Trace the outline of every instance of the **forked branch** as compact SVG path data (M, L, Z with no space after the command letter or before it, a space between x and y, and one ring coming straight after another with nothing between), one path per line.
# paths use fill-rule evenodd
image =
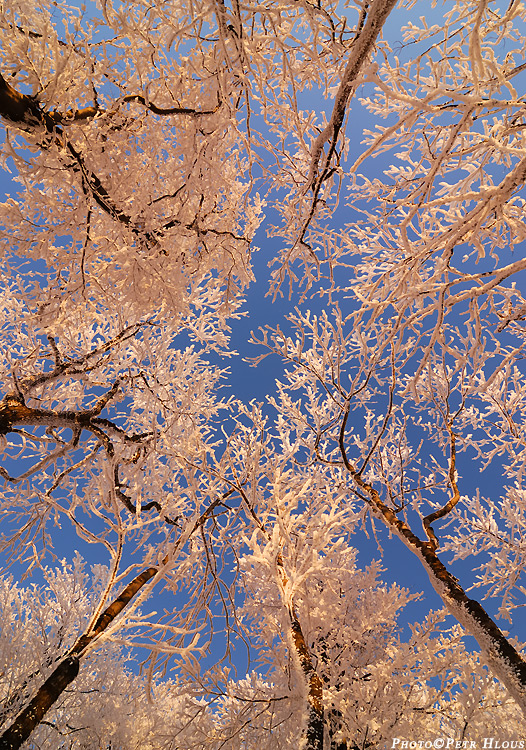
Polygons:
M431 526L433 522L446 516L457 504L460 498L457 482L456 459L456 436L452 428L452 420L447 423L450 440L450 449L449 478L452 491L452 495L448 502L443 507L428 515L423 520L423 525L430 543L433 545L433 549L437 549L439 545L437 538Z
M84 154L75 147L71 141L66 138L64 128L70 123L88 119L104 112L96 106L89 106L64 115L57 112L46 112L40 105L37 98L19 93L0 73L0 115L6 121L27 132L42 136L40 146L46 149L53 143L65 149L72 159L68 166L80 176L84 193L91 196L104 213L130 229L134 235L149 245L157 246L159 240L155 233L148 232L115 202L101 179L88 165ZM180 115L199 117L212 114L218 111L221 106L221 101L212 109L205 110L183 107L162 108L149 101L142 95L134 94L123 97L122 102L137 102L156 114L166 116Z

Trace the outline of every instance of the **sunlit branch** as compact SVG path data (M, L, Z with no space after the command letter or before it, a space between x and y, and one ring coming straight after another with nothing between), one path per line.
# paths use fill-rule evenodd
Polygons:
M52 382L63 375L81 375L92 371L102 365L100 361L90 365L86 364L94 358L108 353L115 346L132 338L143 328L156 326L155 320L146 320L126 327L113 337L91 351L75 359L67 357L60 352L54 338L48 334L47 338L54 355L54 366L52 370L23 378L19 383L23 396L28 396L35 388Z
M293 653L298 662L305 680L307 689L308 715L307 726L305 735L308 750L323 750L324 722L323 687L323 683L313 663L312 656L304 635L300 620L297 615L294 603L290 597L284 594L283 602L287 609L290 622L290 636L294 649ZM280 575L280 582L283 593L287 587L288 579L280 553L275 561Z
M41 108L37 99L17 92L0 73L0 115L8 122L24 130L38 134L41 130L48 138L51 144L63 145L73 159L73 163L69 165L72 170L80 174L84 193L91 196L100 208L113 219L130 228L135 235L150 244L157 245L158 241L154 234L143 230L134 220L113 201L108 190L94 171L87 166L84 155L75 147L71 141L65 138L64 131L58 126L62 121L61 117L55 117ZM80 115L75 119L83 119L94 114L91 107L85 115ZM131 99L140 101L143 97L135 96ZM48 146L42 142L41 147Z
M122 592L106 609L100 616L92 629L79 638L68 654L58 665L37 692L26 708L20 712L14 721L0 736L0 749L5 750L18 750L38 725L51 707L65 690L75 679L79 673L81 657L85 651L107 628L125 608L133 598L158 572L159 568L151 567L142 572L128 584Z
M361 467L358 471L356 476L361 476L375 451L386 429L392 413L394 395L396 383L396 372L393 352L391 357L392 375L392 382L389 391L389 401L387 410L381 426L377 436L373 442L369 451L363 462Z
M446 516L457 504L460 498L460 495L457 484L456 457L456 436L453 430L453 426L452 421L448 421L447 426L450 440L449 478L452 490L452 495L448 502L441 508L423 518L423 525L429 540L435 550L439 545L438 540L431 526L433 522Z
M313 187L316 199L335 150L339 133L343 124L349 99L354 91L356 80L373 47L377 37L390 13L396 4L396 0L372 0L367 10L367 18L353 42L350 55L335 100L332 113L328 124L314 142L312 150L312 158L307 183L308 188ZM330 146L324 159L323 168L318 168L322 155L323 149L326 144Z
M17 483L28 478L36 473L41 471L51 464L55 463L58 459L62 457L68 452L77 446L80 438L81 430L77 428L74 432L70 441L61 445L51 452L40 461L21 474L16 477L12 477L3 467L0 467L0 475L6 480L13 483Z

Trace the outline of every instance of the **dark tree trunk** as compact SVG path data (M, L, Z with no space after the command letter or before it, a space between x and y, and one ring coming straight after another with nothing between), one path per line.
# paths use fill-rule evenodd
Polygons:
M156 575L159 569L151 567L145 570L129 583L120 595L102 613L91 630L79 638L68 654L58 665L38 690L33 698L26 708L22 710L8 729L4 731L0 737L0 750L18 750L21 746L25 742L69 684L73 682L79 673L80 663L84 649L101 634L146 583Z

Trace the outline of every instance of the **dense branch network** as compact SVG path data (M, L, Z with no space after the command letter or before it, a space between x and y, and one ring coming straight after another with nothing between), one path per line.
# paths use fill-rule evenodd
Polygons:
M157 237L144 231L132 218L115 203L104 184L94 171L87 166L85 157L66 136L65 128L71 123L87 120L106 113L96 105L83 108L70 113L47 112L43 110L36 98L25 94L21 94L6 81L0 73L0 115L8 123L39 137L42 148L48 148L53 144L60 149L65 149L73 160L69 165L81 178L84 193L90 196L101 209L111 218L130 228L134 234L144 239L149 243L158 244ZM167 116L180 115L198 117L215 114L221 105L220 101L215 108L208 110L201 110L184 107L161 108L146 100L144 96L132 94L122 97L122 103L138 102L156 115ZM158 231L169 228L172 224L168 223Z
M137 2L103 3L100 17L64 9L62 37L58 37L56 9L1 5L0 115L7 126L3 163L16 165L24 191L0 204L3 288L0 301L3 398L0 402L1 506L7 517L2 543L16 560L41 564L65 517L82 540L109 555L108 573L89 621L38 665L15 677L3 709L9 719L0 746L13 750L42 728L80 674L81 661L115 637L152 650L148 678L177 658L177 680L164 688L189 698L176 729L152 731L152 746L278 750L304 745L309 750L360 750L387 745L397 734L430 731L463 738L482 729L492 710L521 733L526 709L525 656L449 570L446 554L493 554L481 577L509 611L526 563L524 331L524 186L526 179L524 104L518 88L526 41L524 8L515 1L500 13L483 0L454 2L435 25L433 13L419 26L409 19L391 43L394 0L342 4L205 2ZM242 289L253 280L251 245L266 202L279 214L271 247L274 292L289 278L296 312L255 341L286 366L266 406L219 395L229 373L211 364L219 355L233 355L229 326L239 315ZM480 643L481 657L461 649L462 629L447 629L443 615L429 614L406 642L398 636L397 614L413 596L398 587L379 585L380 566L358 570L352 535L375 528L376 517L418 558L450 614ZM220 635L228 659L240 642L267 661L267 672L235 679L220 667L201 672L197 663ZM499 500L484 501L460 478L465 454L510 482ZM175 604L161 615L139 614L156 584ZM316 113L311 90L328 100Z

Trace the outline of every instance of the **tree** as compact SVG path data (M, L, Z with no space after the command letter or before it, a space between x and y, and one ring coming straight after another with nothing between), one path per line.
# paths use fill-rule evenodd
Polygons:
M71 567L44 570L45 586L18 587L12 580L4 579L1 586L2 608L2 724L9 722L26 704L43 676L63 660L64 650L70 648L76 631L86 628L98 592L104 585L105 570L99 566L90 581L78 556ZM61 747L76 746L107 746L110 740L114 747L121 740L123 747L130 746L135 739L133 734L141 735L141 705L142 681L135 675L126 672L121 648L114 644L108 647L104 655L93 651L87 658L85 667L69 689L62 691L53 716L48 713L32 738L37 746ZM121 721L115 722L115 711L121 716Z
M375 113L395 114L395 122L370 134L370 148L349 168L352 175L369 155L396 145L400 149L384 180L358 175L352 188L352 204L365 218L348 226L340 241L326 229L324 211L317 208L316 184L304 222L297 226L293 248L305 247L305 263L323 231L331 299L351 295L360 301L355 312L343 316L336 301L333 318L298 315L293 321L300 334L294 341L277 329L270 347L291 364L290 384L310 400L300 418L286 391L281 400L299 437L298 448L315 462L337 462L350 476L356 493L424 563L432 583L451 612L477 638L488 663L524 708L525 662L476 601L470 599L436 554L440 542L431 524L459 513L458 453L463 450L481 458L484 466L505 454L502 470L513 484L499 503L465 499L467 513L444 546L460 557L482 545L498 555L483 564L482 584L489 583L495 592L504 594L504 614L514 606L511 591L519 582L521 563L520 547L522 470L520 428L524 413L521 366L524 332L519 322L523 317L524 300L514 281L506 286L506 280L524 270L524 260L502 261L524 236L521 220L524 164L512 80L522 69L515 61L523 55L520 44L499 61L494 51L499 40L521 38L521 7L514 2L501 15L482 3L459 3L446 17L445 34L439 26L419 29L411 23L404 38L425 47L421 55L412 54L407 63L387 60L374 76L378 91L363 101ZM438 444L439 454L419 452L420 432ZM352 266L354 278L339 283L338 269ZM425 534L423 540L412 530L421 520ZM480 272L469 266L469 260L480 261ZM336 163L328 148L326 167ZM353 435L346 437L352 417Z
M405 736L431 735L478 740L498 731L505 719L510 733L519 738L523 724L519 709L474 657L463 650L461 628L446 629L440 612L416 627L408 642L401 642L396 627L398 612L412 597L395 586L388 589L378 583L378 565L363 573L355 568L353 553L341 548L316 570L317 584L308 580L299 597L300 617L310 621L307 634L325 684L331 685L331 706L327 716L330 747L379 746ZM258 624L258 633L272 668L265 681L257 672L236 680L216 673L204 690L188 680L153 679L150 684L126 669L126 655L116 642L85 655L79 674L59 696L30 738L40 748L171 748L175 737L180 748L259 747L284 748L299 744L305 704L292 678L294 669L287 654L287 621L285 607L279 620L279 585L273 584L274 566L261 564L262 550L255 550L242 562L250 595L245 606L247 615ZM78 555L73 565L44 570L44 585L23 587L3 579L1 589L2 613L2 723L7 723L23 708L43 677L62 665L65 648L71 652L78 631L85 631L109 572L97 565L89 577ZM317 604L308 601L309 592L314 592ZM434 689L427 683L438 680ZM262 609L261 592L266 594Z
M81 661L116 637L152 649L151 676L177 655L184 684L181 713L205 695L214 696L214 709L198 709L182 728L165 730L198 747L259 745L345 748L373 746L430 725L455 737L479 736L498 705L515 737L524 729L515 704L526 711L526 666L520 644L503 634L478 600L471 599L442 558L487 553L477 584L501 600L500 614L511 618L523 589L524 335L525 300L520 289L526 262L513 254L525 237L521 194L525 173L521 93L514 88L524 69L524 7L515 0L499 10L488 2L461 1L416 23L411 10L382 0L347 7L301 3L134 2L81 10L48 4L0 3L0 114L7 126L2 165L15 172L23 190L0 205L3 283L0 430L3 441L3 549L7 560L38 571L66 524L110 566L85 624L78 621L50 661L27 666L14 691L21 709L4 732L4 747L18 747L76 680ZM275 210L273 293L290 286L291 316L253 339L285 362L282 381L266 407L220 397L218 389L226 374L216 358L233 355L229 328L242 313L242 295L252 280L251 244L266 204ZM401 589L381 589L375 569L358 573L351 540L378 518L418 557L449 612L480 642L480 659L469 653L439 669L434 656L440 648L460 654L459 630L429 640L443 620L433 617L405 643L395 640L395 614L409 599ZM267 661L266 674L233 681L219 669L203 678L194 659L206 652L221 615L226 628L226 656L241 638ZM467 459L507 477L501 500L485 499L461 477ZM375 118L360 151L345 122L349 111L354 128L361 105ZM172 612L153 619L140 609L155 589L172 598ZM380 612L348 616L366 594ZM329 100L318 116L305 96L313 89ZM170 689L150 677L167 716ZM417 670L419 687L407 688L407 676ZM394 700L386 687L387 675L399 688ZM379 170L370 165L376 155L386 162ZM401 33L388 25L403 17Z

